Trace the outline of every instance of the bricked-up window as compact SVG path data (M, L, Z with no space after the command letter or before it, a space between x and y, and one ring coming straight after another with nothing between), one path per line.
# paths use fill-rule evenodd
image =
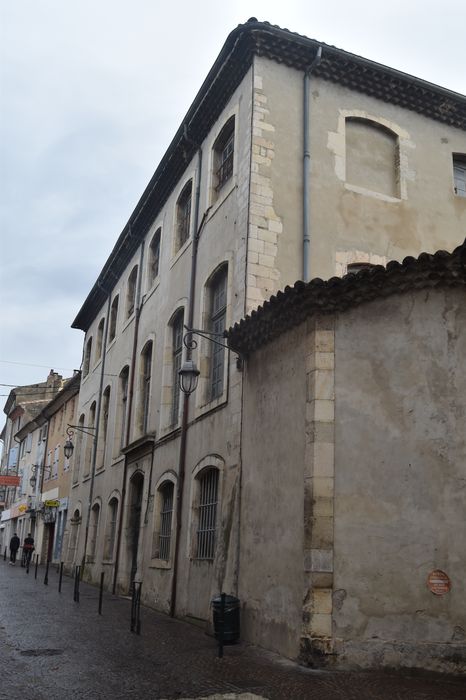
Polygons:
M227 268L225 265L215 276L212 281L210 287L210 331L216 334L215 339L223 343L222 336L226 326L227 286ZM219 345L213 343L211 347L210 386L210 399L212 400L221 396L223 392L224 372L225 348Z
M347 274L356 274L363 270L367 270L371 269L375 267L375 265L369 262L355 262L347 264Z
M137 264L132 270L128 279L127 292L127 300L126 317L129 318L133 314L135 307L136 291L138 268Z
M116 335L116 331L118 312L119 296L117 295L113 300L111 306L110 315L109 338L109 343L114 339Z
M234 142L235 118L231 117L227 122L216 140L214 146L214 159L213 157L214 171L213 175L214 183L214 189L217 194L228 181L229 181L233 174L234 154Z
M89 373L91 360L92 350L92 337L90 337L87 342L85 349L85 352L83 364L83 376L85 377Z
M161 232L160 227L155 233L151 241L149 249L148 272L148 286L151 287L159 274L160 254Z
M141 355L140 378L140 418L139 423L140 431L144 434L147 432L149 420L150 398L151 371L152 365L152 343L150 340L146 345Z
M203 471L198 478L199 482L199 498L198 521L197 538L196 559L211 560L214 558L217 514L218 494L218 481L219 473L217 469L210 468Z
M184 315L181 309L176 315L172 324L172 403L171 424L174 425L178 424L180 397L179 372L181 368L183 344L183 333Z
M96 350L96 360L100 359L102 355L103 339L105 320L103 317L99 323L97 331Z
M346 181L350 184L375 192L381 193L395 198L399 196L400 187L399 178L399 146L397 134L377 122L368 119L349 117L346 120Z
M170 558L171 542L172 520L174 495L174 484L171 482L165 482L160 488L160 500L161 504L160 519L160 525L158 549L158 558L168 562Z
M192 185L192 179L185 186L178 199L176 207L176 252L180 249L189 237L190 232L191 218Z
M108 508L107 524L104 551L104 559L110 562L113 558L117 525L118 503L118 499L114 497L109 501Z
M454 189L456 195L463 197L466 197L466 155L458 154L454 154L453 157Z

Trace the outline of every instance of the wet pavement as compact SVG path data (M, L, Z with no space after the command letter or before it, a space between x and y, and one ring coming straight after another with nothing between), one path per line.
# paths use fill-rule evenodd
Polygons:
M300 699L319 700L466 700L466 679L441 675L386 672L331 672L306 669L272 654L246 644L225 647L224 659L218 659L215 640L194 626L141 607L141 636L130 633L131 602L127 599L104 594L102 616L98 616L98 589L81 583L79 604L73 601L73 581L64 576L62 592L58 593L58 573L51 568L48 587L44 585L44 567L40 567L36 581L33 567L28 575L18 564L14 567L0 559L0 699L45 700L105 700L211 698L218 700Z

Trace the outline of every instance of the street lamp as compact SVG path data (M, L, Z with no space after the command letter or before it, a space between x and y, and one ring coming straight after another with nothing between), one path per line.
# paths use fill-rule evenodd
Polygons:
M66 430L68 437L64 445L64 454L67 459L71 459L74 451L74 445L72 441L74 434L73 428L88 435L90 435L95 439L96 429L90 426L86 426L72 425L68 424L67 430Z
M196 390L200 373L194 361L190 359L185 361L178 373L180 386L181 391L188 396Z

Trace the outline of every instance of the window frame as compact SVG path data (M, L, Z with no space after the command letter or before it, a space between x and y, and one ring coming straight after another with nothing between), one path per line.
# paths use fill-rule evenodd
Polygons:
M162 227L159 226L152 237L149 246L148 273L148 289L151 289L154 285L159 276L160 270L161 239Z
M219 500L220 470L214 465L205 467L195 476L197 483L196 508L197 513L195 533L196 533L193 556L194 560L212 562L215 558L218 528Z
M118 316L119 298L119 294L116 294L112 301L110 311L109 334L109 344L115 339L116 335L117 324Z
M138 266L136 263L133 267L128 277L127 285L126 304L126 320L130 319L133 315L135 311L136 304L136 300L138 275Z
M181 392L179 382L179 375L178 373L182 366L183 354L184 315L184 309L179 309L174 316L171 324L172 342L172 350L171 354L172 366L172 401L170 421L170 425L173 427L179 423L180 401Z
M139 428L141 435L147 434L149 425L150 407L150 395L152 376L153 350L154 345L151 339L145 345L140 356L140 385L139 408L140 413Z
M213 166L212 179L213 199L215 200L219 195L224 186L233 178L234 170L235 138L235 130L236 122L235 115L232 115L225 123L215 141L213 145Z
M178 197L176 204L176 220L175 225L176 235L175 254L186 244L190 237L191 231L192 215L191 217L192 209L193 179L191 178L185 184Z
M228 265L222 265L212 278L209 284L209 331L216 334L221 333L226 329L228 298ZM209 384L208 393L209 402L215 400L221 397L224 392L224 383L226 348L220 345L212 344L210 352ZM218 301L219 294L223 299L221 305Z
M453 188L455 196L463 198L466 198L466 154L458 153L452 153L453 179ZM462 187L458 187L459 183Z

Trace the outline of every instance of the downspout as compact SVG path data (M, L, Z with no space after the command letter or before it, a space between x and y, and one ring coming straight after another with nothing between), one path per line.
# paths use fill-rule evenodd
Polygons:
M144 240L141 244L135 307L135 316L132 355L131 360L126 419L126 426L125 447L129 444L131 432L131 417L134 392L135 372L136 357L141 309L141 295L142 275L144 259ZM117 541L115 560L115 565L113 578L112 593L115 594L119 567L124 509L126 494L126 486L128 463L125 455L121 493L121 500L119 510L119 517Z
M170 603L170 616L174 618L176 611L177 582L179 565L179 548L181 536L182 512L186 456L187 433L189 413L189 398L188 394L183 394L183 406L180 439L179 464L177 484L176 517L176 533ZM201 224L198 230L199 207L202 167L202 148L198 146L198 171L196 187L193 229L195 233L193 239L192 250L187 324L188 328L193 328L195 286L199 237L207 216L208 210L204 214ZM192 358L192 350L188 344L186 356L188 360ZM187 125L185 125L184 133L186 140L189 140L187 132Z
M96 464L98 440L99 436L100 419L102 400L102 393L104 381L108 330L110 315L110 305L111 295L108 293L107 302L107 310L104 336L102 350L102 357L99 390L93 447L92 454L90 487L89 492L88 508L86 518L84 548L81 569L81 578L83 578L86 561L86 556L89 533L90 518L92 503L94 488Z
M312 62L305 71L304 75L303 98L303 282L310 282L310 141L309 137L310 125L310 112L309 105L310 83L310 76L315 67L321 63L322 49L320 45Z

